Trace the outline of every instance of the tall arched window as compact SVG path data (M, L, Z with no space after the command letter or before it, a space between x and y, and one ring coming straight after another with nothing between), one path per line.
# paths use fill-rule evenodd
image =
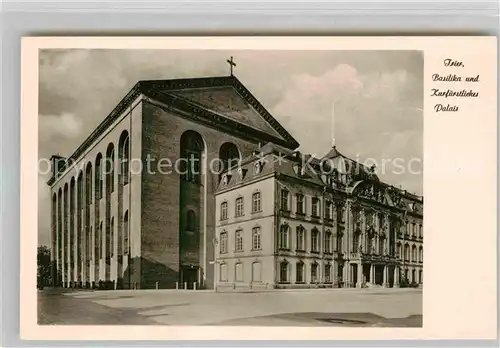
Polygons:
M92 234L92 226L89 226L89 228L86 241L86 253L87 263L89 263L92 256L91 252Z
M221 161L222 168L221 169L221 173L229 169L229 168L233 168L239 165L241 159L239 151L236 145L227 141L226 143L222 144L219 150L219 158Z
M76 207L78 215L83 206L83 173L81 170L80 172L77 179L77 194L76 198L77 202Z
M84 240L82 237L82 219L83 197L83 190L84 186L83 179L83 171L80 171L77 179L76 210L76 222L77 226L76 231L76 255L78 267L80 267L82 259L82 245Z
M220 234L220 242L219 251L222 255L223 254L228 252L228 235L227 231L222 231Z
M252 250L261 250L261 234L260 227L258 226L252 228Z
M104 249L102 245L103 241L103 222L101 222L99 226L99 229L98 234L99 238L98 247L99 253L98 253L100 258L102 259L104 255L103 254L103 249Z
M301 225L300 225L296 227L296 250L299 251L305 251L305 230L303 226Z
M114 226L114 218L111 218L110 227L110 243L109 248L110 252L110 256L113 257L114 253L114 241L115 237Z
M90 267L90 261L92 257L92 244L93 240L92 235L92 229L90 217L91 216L90 207L92 203L93 190L92 183L93 179L92 172L92 163L89 162L86 167L85 172L85 233L85 250L86 264L87 270L86 272L87 276L90 276L89 265Z
M68 190L68 184L65 184L64 189L64 223L65 245L65 249L69 243L69 256L70 268L72 269L74 262L73 256L74 248L74 234L72 230L68 226L68 220L70 220L70 224L71 228L74 228L72 221L73 216L72 211L74 205L74 201L72 195L70 194L72 190ZM70 187L74 188L75 182L73 177L71 180ZM68 255L66 249L65 252L66 258ZM68 237L68 232L69 234L69 240Z
M242 229L238 229L235 233L235 251L238 252L242 252L244 247L243 242L243 231Z
M259 262L253 262L252 265L252 282L261 282L261 263Z
M120 184L122 185L126 185L129 183L130 161L129 140L129 136L127 131L123 131L120 137L119 144L119 150L118 155L119 153L120 173L120 179L121 177Z
M282 261L280 264L280 282L288 282L288 265L289 265L287 261Z
M62 189L60 188L58 192L57 211L57 220L58 228L57 226L58 234L58 252L60 267L62 266L61 263L64 262L63 259L63 247L64 241L63 237L62 224Z
M283 224L280 228L280 234L279 243L279 247L282 249L289 249L289 225L285 224Z
M324 248L324 252L327 253L331 253L332 251L332 234L330 230L327 230L325 233Z
M129 254L129 223L128 210L126 210L124 216L124 224L123 222L124 230L124 240L123 242L124 252L126 255Z
M260 212L261 210L261 193L257 191L252 194L252 212Z
M85 184L86 204L87 206L91 204L92 202L92 164L89 162L87 165L85 173Z
M315 283L319 281L318 272L318 263L314 262L311 265L311 283Z
M228 205L227 201L223 202L222 201L220 208L220 220L224 220L228 219Z
M57 248L58 237L57 234L57 197L55 193L54 192L52 199L52 215L51 228L52 226L51 239L52 248L51 253L52 251L54 257L56 256Z
M418 261L417 258L417 248L414 244L412 247L412 260L413 262L417 262Z
M419 251L419 262L421 262L422 264L423 260L423 248L424 247L420 246Z
M378 254L380 255L384 255L385 251L385 247L386 239L384 235L381 235L379 238L379 247Z
M331 265L330 263L326 263L324 267L324 282L327 283L331 283Z
M96 200L98 200L102 198L103 192L103 176L102 178L103 172L102 161L102 157L101 153L98 153L96 157L95 179L94 181L95 183L95 194Z
M304 281L304 264L302 261L298 261L296 265L296 282L299 283L303 283Z
M200 134L193 131L187 131L182 134L181 139L181 176L182 180L200 184L201 179L201 167L202 155L204 148L204 143Z
M311 232L311 252L319 252L319 231L315 228L313 228Z
M198 229L198 223L197 219L196 214L193 210L188 210L186 216L186 227L187 231L197 231Z
M343 232L339 231L338 233L337 231L336 246L336 251L340 253L343 253Z
M106 153L106 183L107 193L111 193L114 192L115 184L114 178L115 156L114 144L111 142L108 146Z
M244 215L244 204L243 197L238 197L235 202L235 215L236 217L240 217Z
M359 250L360 231L361 230L356 230L355 232L354 230L352 241L352 252L358 252Z
M405 244L404 251L405 255L404 256L405 261L410 261L410 248L408 244Z

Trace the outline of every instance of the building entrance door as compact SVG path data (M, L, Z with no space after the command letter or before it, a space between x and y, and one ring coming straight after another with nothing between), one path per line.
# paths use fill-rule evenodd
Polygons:
M384 265L378 265L376 266L375 267L375 279L374 283L378 285L382 285L383 283L383 277Z
M187 284L188 289L194 289L194 285L195 281L197 284L197 288L199 288L198 279L198 267L190 266L186 267L182 267L181 270L181 287L184 288L186 282Z

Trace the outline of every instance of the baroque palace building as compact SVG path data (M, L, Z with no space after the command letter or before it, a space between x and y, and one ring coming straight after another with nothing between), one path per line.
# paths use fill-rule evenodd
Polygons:
M419 197L381 182L374 172L374 168L368 168L344 156L334 146L325 157L318 159L269 143L257 151L258 155L242 161L241 165L224 173L216 194L217 212L217 285L219 289L234 288L345 287L369 287L373 286L398 287L404 282L409 285L420 286L423 281L423 200Z
M74 152L52 158L52 174L47 183L50 187L52 200L51 254L53 286L116 289L127 288L175 288L177 283L211 289L215 286L310 286L314 284L353 286L369 283L396 285L403 278L422 283L422 199L382 183L364 166L360 174L338 170L336 175L318 175L313 169L324 163L315 158L311 168L300 165L299 143L283 128L236 77L232 75L220 77L139 81ZM333 149L327 156L354 164ZM277 163L264 160L283 154L288 162ZM241 163L240 170L232 169L233 163Z

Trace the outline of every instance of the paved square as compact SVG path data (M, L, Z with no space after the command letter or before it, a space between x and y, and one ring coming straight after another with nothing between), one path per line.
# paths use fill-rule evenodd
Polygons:
M258 325L270 326L274 325L293 326L422 326L422 289L323 289L278 291L247 293L237 292L217 293L205 291L146 290L100 291L89 292L85 291L61 292L49 289L39 292L38 300L39 324L150 325Z

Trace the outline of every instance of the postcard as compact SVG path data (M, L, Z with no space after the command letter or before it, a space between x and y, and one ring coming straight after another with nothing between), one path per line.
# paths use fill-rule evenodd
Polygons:
M21 315L21 337L26 339L97 340L176 340L228 339L264 340L494 339L497 333L497 222L497 42L495 37L24 37L22 42Z

